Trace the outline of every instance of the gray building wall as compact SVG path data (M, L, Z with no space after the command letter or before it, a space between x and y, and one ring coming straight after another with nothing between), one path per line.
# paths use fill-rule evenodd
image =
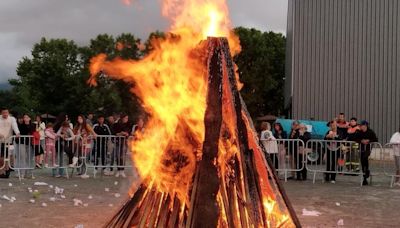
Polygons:
M328 120L333 118L340 112L344 112L348 118L353 116L368 120L382 142L388 142L392 133L398 130L400 126L400 29L400 0L289 0L287 35L287 53L286 76L285 101L287 107L291 107L292 119L305 119Z

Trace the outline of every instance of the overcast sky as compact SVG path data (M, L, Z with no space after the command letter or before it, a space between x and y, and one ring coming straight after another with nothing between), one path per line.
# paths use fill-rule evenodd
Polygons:
M52 38L63 38L72 39L81 45L87 44L90 39L102 33L117 35L123 32L130 32L141 38L146 38L149 33L156 30L165 30L168 26L168 22L160 14L159 0L136 0L136 4L129 6L123 5L121 0L0 0L0 83L16 76L15 69L18 62L23 56L28 56L34 43L38 42L41 37ZM274 30L273 31L285 33L286 29L287 0L227 0L229 7L232 21L234 26L254 27L264 31Z

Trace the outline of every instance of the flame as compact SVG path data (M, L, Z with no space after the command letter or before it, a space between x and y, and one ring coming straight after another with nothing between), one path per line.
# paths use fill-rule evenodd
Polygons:
M196 51L200 43L209 36L227 36L233 54L240 51L239 39L231 32L228 10L225 0L197 0L193 1L173 0L163 0L162 13L171 20L172 24L167 35L166 39L155 39L151 40L154 50L148 55L139 61L117 59L111 62L106 60L106 55L100 54L91 60L90 72L92 76L91 83L96 84L94 78L99 72L103 72L112 77L136 83L133 91L141 100L146 112L150 114L149 120L146 124L146 131L140 136L141 140L134 141L131 147L133 159L141 177L151 180L163 191L177 194L182 201L186 200L189 184L191 180L204 136L204 116L206 104L205 96L207 91L204 57L202 52ZM122 44L117 44L117 48L122 48Z
M139 61L116 59L108 62L106 54L101 54L91 59L90 70L91 76L90 83L96 85L95 76L102 72L113 78L134 82L135 86L132 90L140 99L145 110L150 116L146 126L146 131L138 134L138 140L133 141L130 146L133 161L141 177L148 185L155 186L162 192L177 196L182 203L182 208L188 204L188 195L198 159L201 157L202 142L204 141L204 116L206 108L207 79L204 49L201 42L209 37L227 37L232 55L240 52L239 39L233 34L228 11L226 0L162 0L162 14L171 20L171 26L165 38L156 38L151 41L153 49L149 54ZM234 161L233 157L238 157L239 149L237 144L236 119L232 118L233 106L231 93L223 96L224 107L224 136L220 138L219 148L220 154L216 163L224 164ZM278 215L279 220L276 224L282 224L290 218L276 207L273 190L268 186L268 175L265 169L261 174L262 178L263 204L265 212L269 215ZM220 190L217 198L221 211L220 226L225 226L227 218L223 206L226 195ZM236 201L233 207L237 209L233 216L239 218L239 207L245 211L244 215L248 221L250 212ZM223 177L231 172L229 166L221 165L220 175ZM248 200L243 194L238 192L234 197L244 201ZM118 43L116 48L122 49L124 44ZM257 169L262 170L263 164L257 164ZM130 0L124 0L125 4L131 4ZM242 86L239 82L237 77L237 88ZM226 82L223 89L228 91ZM235 187L244 189L244 185ZM235 219L234 224L241 225ZM131 187L130 194L134 193Z

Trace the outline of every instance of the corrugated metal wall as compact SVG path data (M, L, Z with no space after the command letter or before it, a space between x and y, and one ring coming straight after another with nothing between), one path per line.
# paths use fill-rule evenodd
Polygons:
M400 101L400 0L289 0L287 36L287 66L286 101L292 101L292 118L324 120L332 119L340 112L344 112L348 118L352 116L368 120L382 142L387 142L390 138L391 134L399 129Z

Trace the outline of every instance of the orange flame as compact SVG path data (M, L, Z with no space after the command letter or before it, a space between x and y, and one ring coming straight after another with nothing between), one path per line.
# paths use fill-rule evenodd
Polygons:
M134 141L130 147L134 164L143 180L162 191L177 196L184 204L188 204L188 194L193 175L195 172L196 162L200 156L202 144L204 137L204 116L206 107L207 81L203 52L198 49L202 41L211 36L217 37L222 36L228 38L232 56L240 51L239 39L232 32L226 0L163 0L162 11L163 15L171 19L172 24L165 39L154 39L150 42L154 48L148 55L139 61L116 59L110 62L103 53L91 59L90 72L92 76L89 82L96 84L94 79L100 72L104 72L111 77L136 83L132 90L141 100L146 112L151 115L146 125L146 131L138 136L139 140ZM234 142L235 138L234 119L225 119L229 133L232 137L220 140L220 152L219 163L237 153L238 149ZM269 214L273 210L279 212L272 202L274 198L264 198L264 208ZM272 189L263 185L263 196L273 196ZM221 192L218 197L219 204L222 204ZM116 48L123 48L122 44L118 43ZM220 172L227 172L222 165ZM128 4L132 1L125 0ZM232 111L228 107L227 112ZM242 86L238 82L238 87Z

